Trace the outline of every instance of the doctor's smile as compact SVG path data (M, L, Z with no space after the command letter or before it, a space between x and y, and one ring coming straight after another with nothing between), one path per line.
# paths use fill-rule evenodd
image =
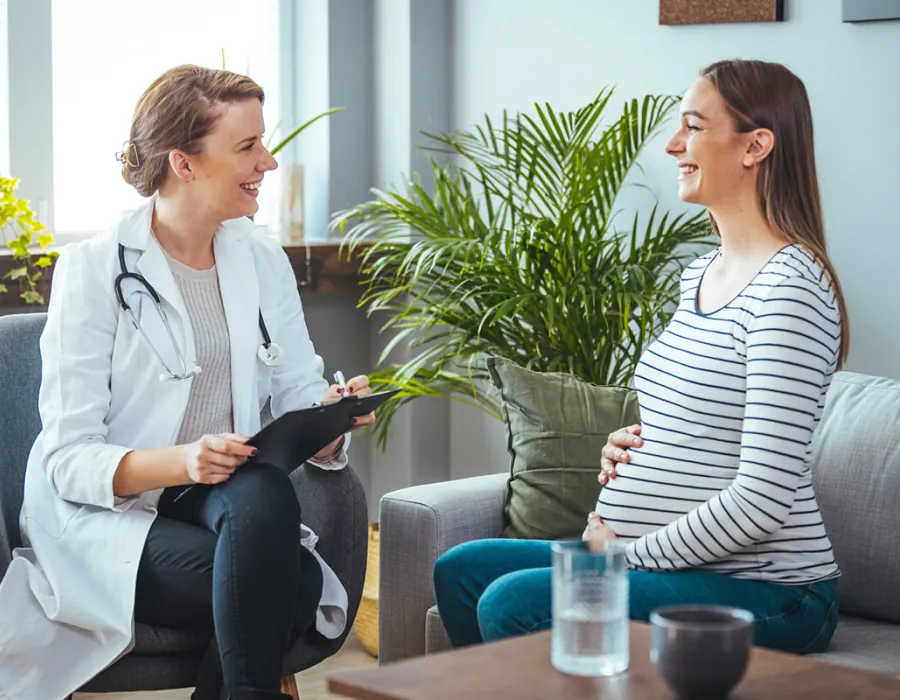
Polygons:
M42 429L31 450L26 469L21 526L24 548L17 550L0 587L0 697L21 700L56 700L67 697L134 648L136 627L205 632L209 637L194 683L193 700L267 700L287 697L280 692L283 664L297 644L328 644L346 634L348 592L317 545L319 535L309 528L290 473L345 469L352 431L375 423L374 409L387 395L373 395L365 374L330 384L308 331L293 269L281 245L252 221L265 175L278 165L263 143L263 89L247 76L187 65L168 70L149 86L136 104L129 134L118 156L123 179L147 200L101 235L68 246L58 258L41 346L42 373L39 406ZM352 545L332 531L328 545L338 552ZM22 658L31 659L41 676L20 673ZM326 522L340 522L345 513L329 513ZM264 407L274 420L263 426Z
M262 179L257 181L248 183L245 183L240 186L243 191L247 194L254 198L254 199L258 197L260 187L262 183Z

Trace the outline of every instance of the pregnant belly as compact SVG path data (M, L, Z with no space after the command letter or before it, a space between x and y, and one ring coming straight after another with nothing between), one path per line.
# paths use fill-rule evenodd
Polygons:
M635 538L664 527L679 517L695 509L714 496L729 483L730 479L709 479L688 471L688 465L673 463L669 460L663 463L640 449L630 450L631 461L617 466L617 477L613 479L601 490L595 509L602 519L620 538Z

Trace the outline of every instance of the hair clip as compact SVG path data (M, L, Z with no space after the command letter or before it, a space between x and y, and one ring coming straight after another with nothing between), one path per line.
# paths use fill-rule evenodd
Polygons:
M123 143L123 150L116 153L116 159L118 162L131 168L136 168L140 166L140 162L136 145L130 140ZM132 151L133 153L133 161L132 158Z

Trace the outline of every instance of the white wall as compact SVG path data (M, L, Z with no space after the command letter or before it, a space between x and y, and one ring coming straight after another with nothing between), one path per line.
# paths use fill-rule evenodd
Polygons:
M848 369L900 379L900 276L895 272L900 253L897 199L900 188L900 142L896 117L900 112L900 21L853 24L841 22L841 0L788 0L784 23L701 25L666 28L658 24L658 2L651 0L456 0L453 34L454 80L452 127L462 128L503 110L531 110L534 102L549 102L555 109L576 109L591 100L605 85L618 85L615 103L649 93L681 94L705 65L722 58L755 58L783 62L803 79L810 95L815 120L818 161L830 250L848 299L854 344ZM452 419L453 476L488 470L483 462L500 460L505 450L503 434L464 407L454 407ZM659 138L645 156L646 181L665 207L678 207L675 169Z

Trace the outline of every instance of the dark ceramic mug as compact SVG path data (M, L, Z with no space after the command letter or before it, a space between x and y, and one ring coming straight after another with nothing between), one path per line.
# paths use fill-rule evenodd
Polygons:
M719 700L726 697L744 675L753 641L753 615L748 611L731 607L707 605L680 605L660 608L651 613L651 637L650 658L664 680L680 700Z

